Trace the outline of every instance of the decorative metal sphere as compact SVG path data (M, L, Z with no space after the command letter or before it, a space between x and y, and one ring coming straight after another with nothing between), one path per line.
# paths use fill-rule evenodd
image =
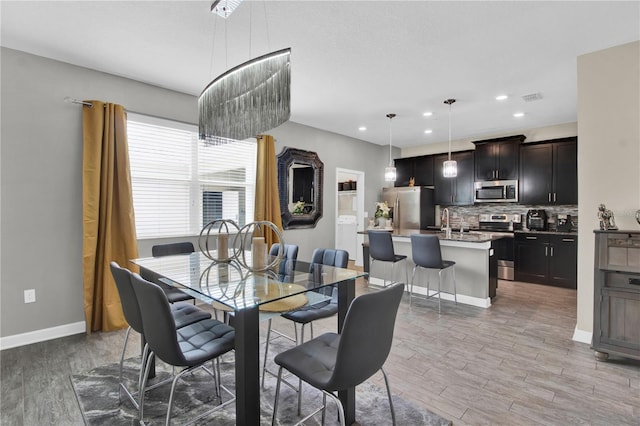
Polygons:
M229 249L228 244L231 239L235 243L235 238L240 230L239 226L232 220L217 219L210 222L203 227L200 233L198 241L198 245L202 253L208 258L217 263L226 263L232 260L235 255L235 247L232 256L229 255ZM234 234L234 239L230 238L231 234Z
M234 256L243 266L252 272L258 272L265 271L279 264L284 254L284 240L282 234L277 226L273 223L269 221L257 221L248 224L241 228L234 238L233 246ZM277 255L267 262L262 259L257 259L253 256L257 254L261 256L264 254L266 259L269 247L263 247L266 251L263 253L257 251L258 243L264 244L264 241L259 241L255 238L264 238L263 227L270 228L276 235L280 246ZM247 252L251 252L252 257L250 262L247 261Z

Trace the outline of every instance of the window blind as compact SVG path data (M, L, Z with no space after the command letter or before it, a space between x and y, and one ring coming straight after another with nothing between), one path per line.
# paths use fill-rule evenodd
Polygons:
M211 141L198 140L198 126L128 112L127 129L137 235L139 239L197 235L205 224L214 219L233 219L240 227L253 220L253 208L255 189L256 142L252 140L238 141L226 139Z

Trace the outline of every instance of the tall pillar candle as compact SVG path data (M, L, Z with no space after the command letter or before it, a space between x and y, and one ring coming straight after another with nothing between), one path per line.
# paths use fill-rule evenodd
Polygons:
M252 259L253 269L256 270L264 269L265 264L266 252L266 245L264 237L254 237L252 241Z
M224 233L219 233L217 239L217 256L219 261L225 261L229 259L228 252L228 234Z

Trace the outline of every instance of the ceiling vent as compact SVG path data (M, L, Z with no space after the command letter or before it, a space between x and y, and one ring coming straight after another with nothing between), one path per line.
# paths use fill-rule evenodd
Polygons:
M531 94L523 95L522 98L525 102L531 102L541 100L543 97L541 93L539 92Z

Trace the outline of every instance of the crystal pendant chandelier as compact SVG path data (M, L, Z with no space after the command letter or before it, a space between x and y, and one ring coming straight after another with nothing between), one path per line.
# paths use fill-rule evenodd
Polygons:
M457 176L457 163L455 160L451 160L451 105L457 100L453 99L448 99L443 102L449 105L449 132L448 137L449 141L448 146L448 160L443 162L443 176L446 178L452 178Z
M392 155L392 135L391 120L397 115L393 113L390 113L385 116L390 119L389 120L389 163L385 170L385 181L392 182L396 180L396 169L393 164Z

